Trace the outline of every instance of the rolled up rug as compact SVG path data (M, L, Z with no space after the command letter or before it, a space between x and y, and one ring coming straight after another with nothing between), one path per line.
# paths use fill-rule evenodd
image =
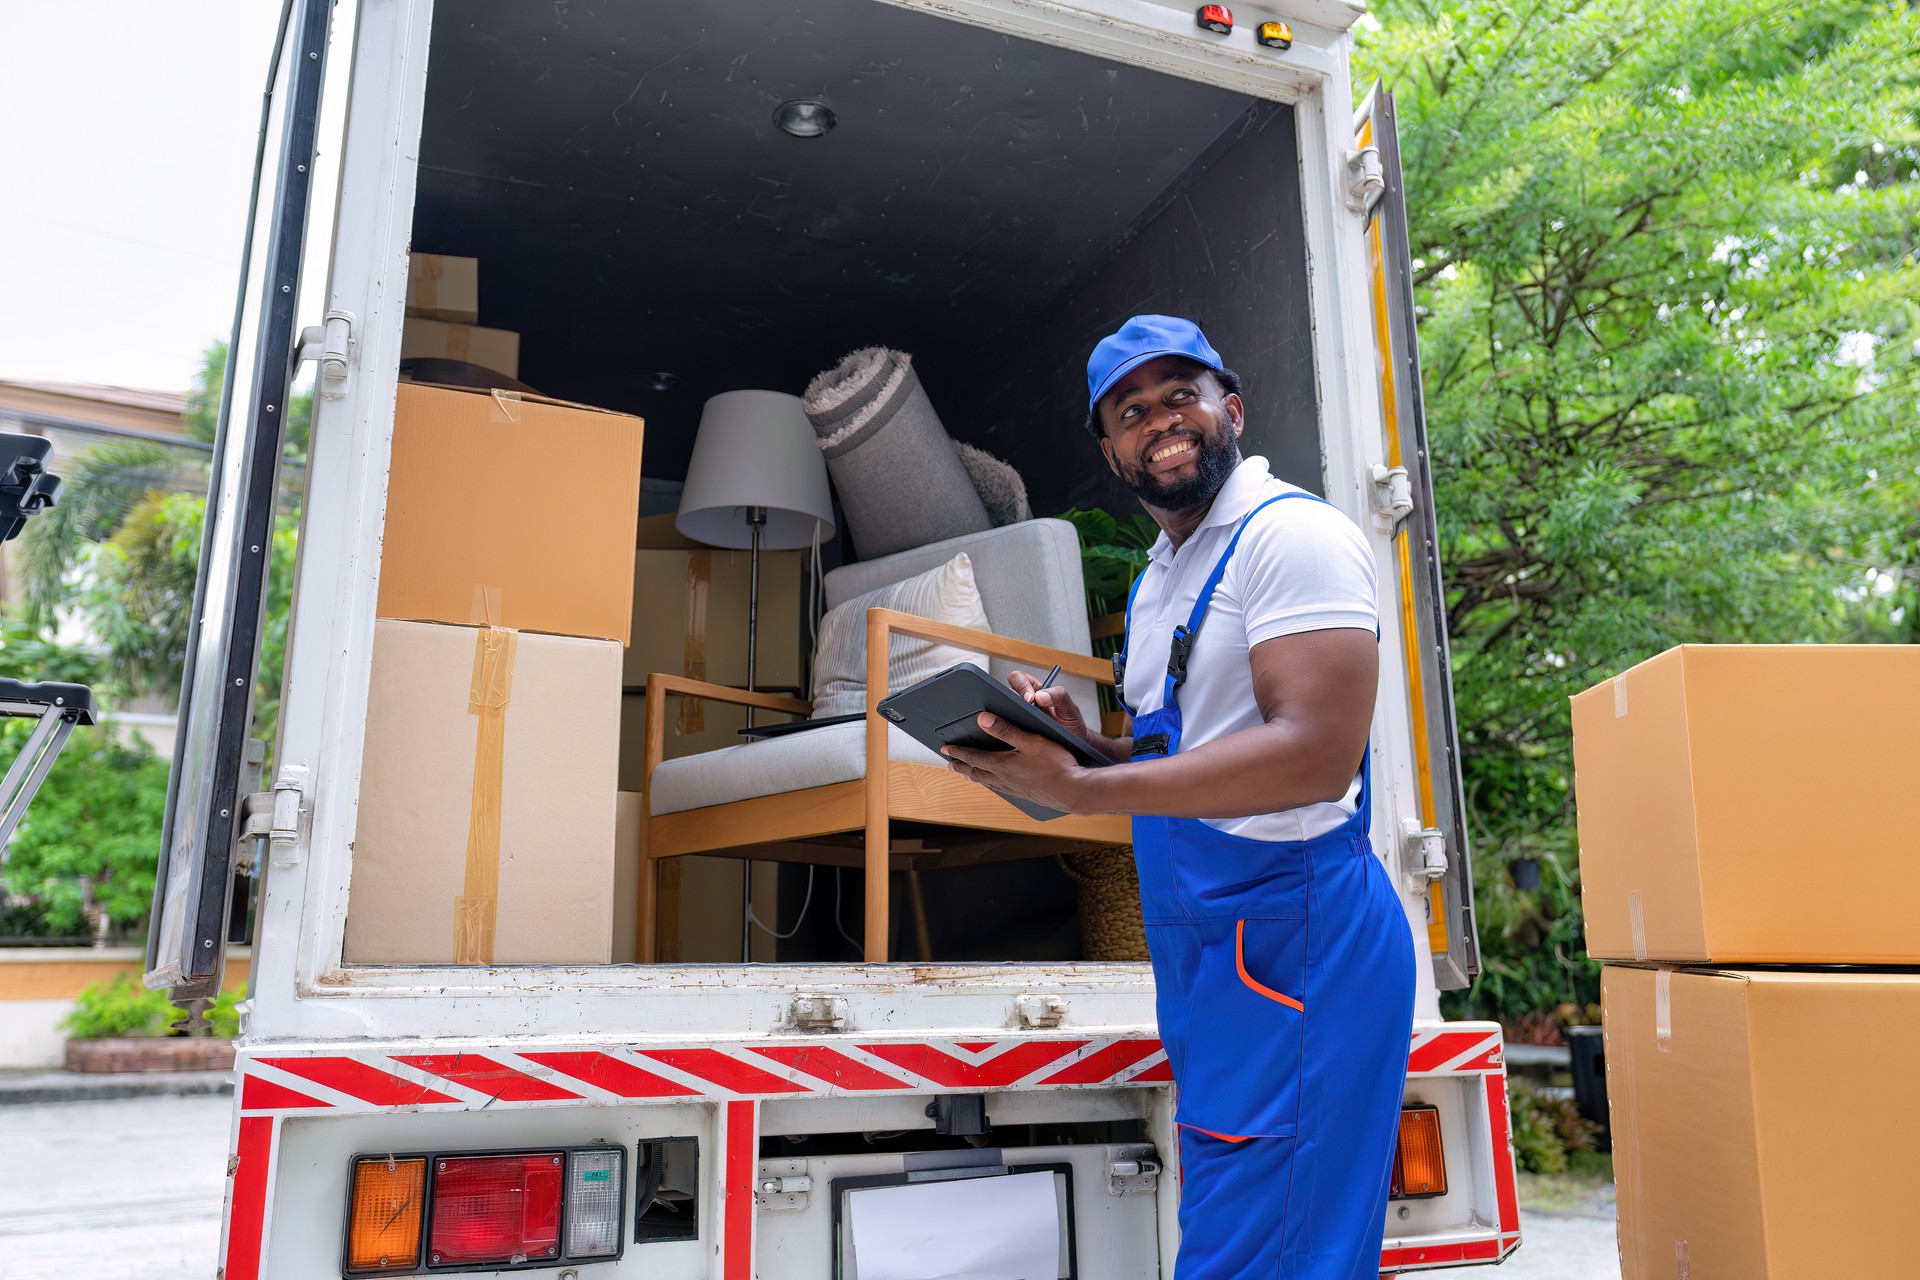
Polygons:
M810 383L802 399L804 411L814 426L845 515L847 527L862 558L869 559L992 527L992 519L921 385L908 354L876 346L855 351Z

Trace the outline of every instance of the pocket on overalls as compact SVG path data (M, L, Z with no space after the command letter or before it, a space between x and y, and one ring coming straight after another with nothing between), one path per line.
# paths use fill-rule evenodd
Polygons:
M1188 1035L1192 1045L1181 1101L1181 1122L1223 1137L1292 1137L1298 1124L1306 1003L1306 925L1299 920L1249 918L1221 922L1202 958Z

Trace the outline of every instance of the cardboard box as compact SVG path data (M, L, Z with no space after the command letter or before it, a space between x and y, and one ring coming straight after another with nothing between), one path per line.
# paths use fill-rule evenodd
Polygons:
M1608 966L1602 984L1623 1280L1798 1280L1911 1274L1912 1153L1920 1147L1920 1116L1910 1099L1913 1064L1920 1053L1920 975L1719 971Z
M1920 646L1683 646L1648 661L1572 700L1582 892L1589 953L1597 958L1726 964L1920 964L1920 884L1911 875L1916 851L1912 809L1920 757Z
M620 649L609 641L384 620L377 622L345 946L347 963L607 963L612 955Z
M511 378L518 379L520 336L517 332L410 316L404 318L401 359L432 358L465 361Z
M686 856L665 860L658 868L658 959L664 963L738 963L740 956L742 875L751 864L756 913L765 919L779 916L779 864L714 857ZM623 788L618 794L613 923L613 962L638 962L638 890L641 871L641 794ZM753 959L770 964L777 959L777 941L763 930L754 930Z
M630 637L624 669L628 686L643 686L651 671L690 676L739 688L746 684L751 563L748 552L701 548L690 550L639 550L634 553ZM804 552L762 552L756 651L756 684L763 689L798 688L802 638L801 569Z
M379 617L458 624L486 623L530 631L627 641L633 616L634 555L643 431L639 418L532 397L405 384L398 387L377 611Z
M478 319L478 260L474 258L414 252L410 255L406 315L463 325L474 325Z

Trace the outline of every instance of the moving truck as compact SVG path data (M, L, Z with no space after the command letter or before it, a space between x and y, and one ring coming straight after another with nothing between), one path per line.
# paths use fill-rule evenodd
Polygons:
M1366 530L1380 563L1382 672L1373 736L1374 850L1400 886L1422 969L1394 1196L1381 1226L1383 1274L1499 1260L1520 1242L1499 1027L1440 1019L1438 992L1467 985L1477 960L1392 97L1349 81L1354 0L1282 0L1227 15L1148 0L773 0L591 5L575 0L288 0L269 90L146 978L196 1004L218 992L230 916L251 909L254 953L240 1037L221 1267L226 1280L479 1271L658 1280L1032 1274L1134 1280L1173 1274L1180 1179L1148 966L1064 958L1007 929L978 895L966 944L907 963L869 963L843 946L758 943L765 962L377 964L348 959L368 716L406 714L407 690L370 699L409 260L413 248L479 260L481 322L520 334L518 378L546 395L644 417L646 492L672 495L705 397L742 386L798 391L848 350L877 342L908 351L954 436L1013 462L1042 515L1076 505L1131 510L1082 430L1085 352L1131 312L1192 315L1246 380L1246 449L1340 507ZM282 699L262 781L248 774L266 562L290 378L310 361L316 389ZM516 529L550 517L505 485L472 498ZM832 111L832 132L800 137L773 118L795 100ZM967 1240L966 1257L924 1258L941 1238ZM782 117L817 132L818 107Z

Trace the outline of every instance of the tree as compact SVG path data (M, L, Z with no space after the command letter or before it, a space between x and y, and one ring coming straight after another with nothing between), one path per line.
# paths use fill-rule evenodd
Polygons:
M1503 1015L1596 997L1595 973L1580 951L1567 696L1677 642L1904 640L1920 639L1920 499L1916 340L1920 338L1920 156L1914 125L1920 98L1920 14L1905 4L1842 2L1790 7L1745 0L1384 0L1360 45L1360 64L1396 88L1464 770L1474 834L1487 974L1470 1002ZM1519 857L1545 863L1541 891L1513 891L1507 869Z

